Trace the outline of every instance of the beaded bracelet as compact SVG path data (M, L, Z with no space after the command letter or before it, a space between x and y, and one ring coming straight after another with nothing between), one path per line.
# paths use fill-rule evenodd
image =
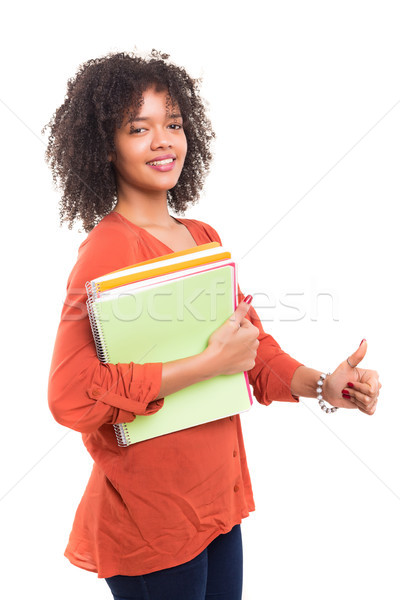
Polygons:
M323 410L327 413L331 413L335 412L338 408L339 407L329 407L326 405L324 400L322 396L322 386L325 379L327 375L329 375L332 373L321 373L317 385L318 386L316 390L318 395L317 396L318 401L321 408Z

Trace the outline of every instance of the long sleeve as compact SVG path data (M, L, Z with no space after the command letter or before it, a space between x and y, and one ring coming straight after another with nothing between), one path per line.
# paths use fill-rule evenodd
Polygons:
M260 343L258 347L255 365L248 373L249 381L253 388L254 394L258 402L265 405L269 405L275 400L280 401L299 402L299 398L291 393L291 380L296 369L304 364L295 359L285 352L282 349L273 337L265 332L262 326L261 321L254 307L250 306L247 316L252 323L259 329L260 333L258 339ZM245 298L238 285L238 302L240 302Z
M161 385L162 363L130 364L104 364L98 359L86 307L87 296L85 286L86 281L115 270L142 260L142 256L135 255L134 243L121 235L121 230L103 227L98 227L90 233L79 249L78 259L69 276L65 298L55 342L48 383L48 399L49 407L56 421L63 425L83 433L91 433L104 424L111 424L132 421L136 415L146 415L156 413L163 405L164 399L157 399Z

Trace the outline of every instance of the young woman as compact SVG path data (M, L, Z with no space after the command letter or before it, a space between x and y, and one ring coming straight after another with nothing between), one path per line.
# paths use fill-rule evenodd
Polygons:
M212 334L203 353L167 363L123 364L102 364L97 357L86 309L85 282L111 271L161 255L221 239L207 222L171 216L169 208L179 214L197 200L211 162L210 142L215 137L198 90L198 81L191 78L184 69L166 61L170 57L154 50L147 59L128 53L117 53L84 63L69 84L66 99L46 126L51 130L46 154L55 180L61 187L60 220L71 225L79 218L88 235L79 247L78 258L69 277L50 370L48 394L50 410L58 422L82 433L83 441L95 464L78 508L65 554L72 564L96 573L107 581L114 598L163 600L219 598L240 600L242 585L242 553L240 523L255 508L238 415L124 447L118 447L112 424L132 421L138 415L149 415L163 409L164 397L192 384L222 374L247 371L257 401L266 406L273 401L299 402L299 396L317 397L321 371L309 368L285 353L271 336L265 332L255 311L239 289L237 309L228 320ZM364 339L359 348L320 383L323 398L334 407L356 408L373 415L381 386L377 372L356 368L367 350Z

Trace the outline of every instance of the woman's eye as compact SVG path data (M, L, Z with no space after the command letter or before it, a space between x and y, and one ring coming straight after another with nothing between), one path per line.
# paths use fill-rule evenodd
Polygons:
M129 132L130 134L134 134L139 133L142 131L146 131L146 129L144 128L135 128L137 129L131 128ZM175 131L176 130L182 129L183 126L179 124L175 123L173 123L169 125L169 127L173 127Z
M143 128L139 128L135 129L131 129L130 131L130 134L137 133L143 130L146 130Z

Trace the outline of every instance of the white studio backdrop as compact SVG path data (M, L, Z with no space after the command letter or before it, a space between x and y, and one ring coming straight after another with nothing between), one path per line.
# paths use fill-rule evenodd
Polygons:
M216 134L215 159L200 202L184 215L211 223L238 261L240 287L252 295L264 327L287 352L311 368L331 371L367 338L368 350L362 365L378 371L383 385L375 415L369 417L357 410L341 410L327 416L313 399L254 407L241 418L257 510L242 524L245 563L243 600L283 600L307 596L308 600L398 598L400 479L398 465L400 445L397 429L400 413L396 379L399 330L398 242L400 133L400 45L397 2L357 1L209 2L117 2L70 2L63 7L44 2L9 4L4 12L0 103L2 186L2 389L3 423L1 439L2 474L0 487L2 597L25 598L37 593L44 600L112 598L103 579L70 565L63 555L76 509L92 468L79 434L55 423L47 407L47 378L67 280L85 233L58 228L58 200L44 156L46 139L39 133L64 98L67 82L83 61L114 51L164 51L194 77L203 77L202 90Z

